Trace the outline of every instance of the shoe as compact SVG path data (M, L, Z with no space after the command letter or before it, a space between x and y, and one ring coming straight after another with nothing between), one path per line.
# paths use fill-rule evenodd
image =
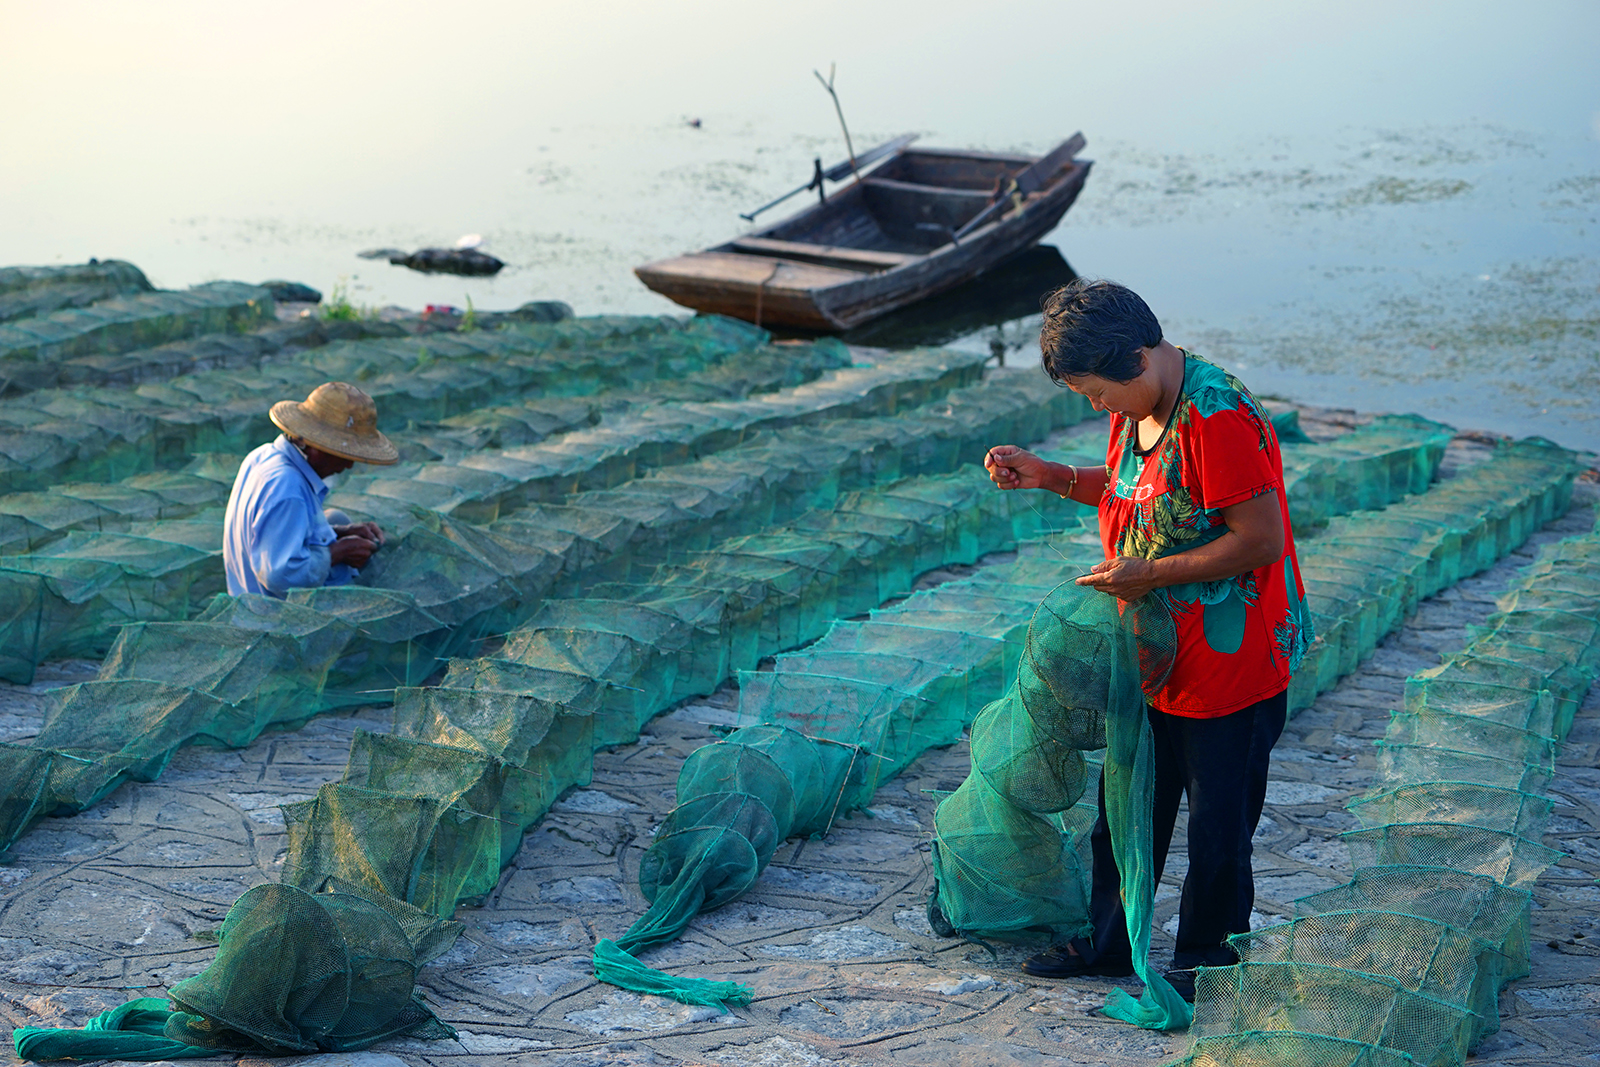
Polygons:
M1191 968L1165 971L1164 977L1174 989L1186 1002L1193 1004L1195 999L1195 985L1196 971Z
M1025 961L1020 969L1029 976L1057 979L1085 977L1127 977L1135 973L1131 961L1097 960L1093 963L1087 962L1081 953L1089 947L1085 939L1074 939L1073 941L1056 944Z

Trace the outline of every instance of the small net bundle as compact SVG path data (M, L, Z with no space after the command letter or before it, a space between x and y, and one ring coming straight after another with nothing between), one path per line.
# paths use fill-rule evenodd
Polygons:
M237 1053L278 1055L355 1051L392 1037L440 1038L455 1035L425 1004L414 988L417 968L447 948L457 932L393 900L380 900L340 883L310 893L287 885L267 884L250 889L233 904L220 929L217 955L204 971L173 986L167 998L140 998L91 1020L83 1030L17 1028L12 1037L19 1056L28 1059L115 1059L155 1060Z

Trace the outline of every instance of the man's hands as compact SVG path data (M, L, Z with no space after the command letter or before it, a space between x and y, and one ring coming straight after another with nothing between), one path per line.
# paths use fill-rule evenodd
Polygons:
M387 540L381 529L374 521L335 526L333 529L338 538L330 547L330 561L335 564L346 564L358 570L367 565L373 553Z
M364 522L332 527L336 535L341 538L349 536L360 537L377 545L384 545L386 538L378 524L374 522Z
M1003 490L1043 488L1053 465L1024 449L1009 445L991 447L986 455L984 463L989 476L996 486Z

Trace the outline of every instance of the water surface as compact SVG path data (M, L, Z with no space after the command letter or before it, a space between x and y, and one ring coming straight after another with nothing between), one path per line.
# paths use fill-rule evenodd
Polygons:
M832 106L810 73L832 62L857 147L913 130L929 145L1042 151L1081 128L1096 166L1078 203L1049 240L1081 275L1116 277L1146 295L1171 337L1234 367L1259 393L1374 410L1414 410L1455 423L1600 449L1600 39L1600 4L1136 3L1092 6L1022 0L997 10L956 2L755 5L727 2L579 5L278 2L267 9L171 0L137 5L68 0L33 6L1 0L0 263L52 263L115 255L139 263L159 286L283 277L346 291L360 305L512 307L528 299L566 299L581 313L674 311L631 276L635 264L727 239L747 210L844 154ZM354 257L364 247L446 245L475 232L510 266L493 280L427 276ZM979 319L960 344L1028 349L1035 324L1024 316L995 327ZM996 319L1019 314L1037 294L996 301Z

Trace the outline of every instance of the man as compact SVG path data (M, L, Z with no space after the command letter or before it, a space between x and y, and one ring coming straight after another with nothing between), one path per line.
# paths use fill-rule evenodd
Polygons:
M1189 801L1189 866L1180 903L1172 985L1192 1000L1193 967L1236 962L1226 937L1247 931L1253 896L1250 841L1264 803L1270 751L1285 725L1289 676L1313 638L1290 529L1278 443L1269 418L1238 378L1165 340L1158 322L1142 299L1120 284L1079 281L1047 296L1041 342L1044 369L1053 380L1087 397L1096 411L1111 412L1106 465L1079 467L1050 463L1016 446L996 446L985 459L991 478L1002 489L1042 488L1098 508L1105 560L1076 582L1130 602L1151 593L1166 598L1177 624L1178 651L1170 676L1147 707L1154 741L1154 875L1159 880L1182 796ZM1101 785L1101 815L1093 831L1092 935L1055 946L1024 963L1024 972L1042 977L1121 976L1132 972L1132 961Z
M376 405L364 391L341 381L318 386L304 402L283 401L273 405L269 416L284 434L249 453L238 472L225 513L224 560L229 591L232 595L259 594L283 599L291 589L348 584L385 540L377 523L350 523L340 511L322 509L328 490L324 479L349 469L357 462L388 466L399 458L395 447L376 427Z

